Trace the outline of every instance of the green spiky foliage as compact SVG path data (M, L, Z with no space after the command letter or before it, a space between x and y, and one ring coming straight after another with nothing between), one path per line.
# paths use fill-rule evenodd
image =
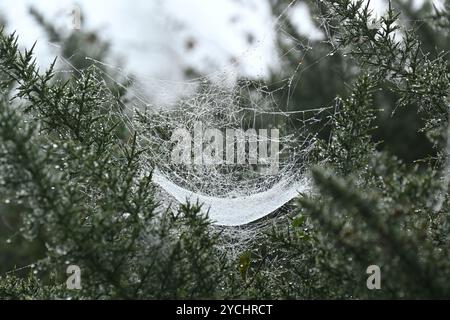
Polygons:
M8 37L2 34L0 41L1 69L5 77L2 83L2 98L0 112L2 182L1 186L2 202L9 204L20 203L22 223L19 235L34 243L39 243L45 253L32 268L49 281L60 281L68 264L76 264L83 268L85 288L78 296L91 298L110 297L130 298L135 297L207 297L216 281L213 265L221 270L223 266L212 263L212 255L217 237L208 227L206 218L201 215L197 206L182 207L179 212L156 213L151 182L151 173L141 172L138 165L142 151L136 146L135 134L124 140L120 127L120 104L113 95L105 92L107 85L96 80L95 68L88 70L82 78L69 82L53 81L53 68L39 75L29 50L20 54L14 34ZM36 284L36 279L11 285L15 280L7 276L2 279L1 296L12 297L29 296L24 292L10 292L21 288L20 283ZM13 83L15 87L14 93L6 93ZM39 298L42 291L37 290L35 298Z

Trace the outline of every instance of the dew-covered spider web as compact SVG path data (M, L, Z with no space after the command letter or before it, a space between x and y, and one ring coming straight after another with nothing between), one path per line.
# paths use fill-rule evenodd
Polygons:
M223 86L207 77L184 83L189 94L166 106L154 105L145 98L143 86L148 90L149 84L144 85L135 79L127 90L126 107L123 116L129 130L136 133L139 145L146 150L141 165L146 172L153 171L153 182L158 186L158 199L167 205L178 203L199 203L215 224L227 226L237 226L255 221L275 212L301 193L307 193L310 189L310 183L305 170L310 163L309 156L316 140L317 135L323 127L324 114L330 112L332 108L326 108L298 111L290 111L278 102L277 95L289 89L289 78L276 86L268 86L252 80L241 80L231 86ZM174 163L171 155L175 145L171 135L178 129L183 128L190 134L189 139L195 140L195 125L201 124L203 133L211 127L223 132L224 144L226 138L225 133L227 129L242 130L254 129L257 134L260 128L264 130L279 129L279 135L274 138L268 135L266 140L270 156L277 157L277 166L270 171L270 165L250 164L248 139L245 146L247 161L243 164L222 164L212 165L189 163ZM173 83L157 82L157 90L169 90ZM277 155L271 154L270 145L274 142L279 144ZM105 73L112 67L101 64ZM207 147L207 142L203 141L203 149ZM223 74L224 80L230 74Z

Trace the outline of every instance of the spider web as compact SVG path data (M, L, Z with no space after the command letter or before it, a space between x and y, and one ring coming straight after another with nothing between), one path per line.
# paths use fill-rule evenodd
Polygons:
M288 111L277 103L276 93L289 87L289 78L277 89L269 91L267 85L262 85L252 80L242 80L230 87L222 87L214 83L206 76L185 84L193 93L169 106L154 105L142 95L141 83L135 81L127 90L128 94L124 121L130 131L136 132L139 145L146 150L141 166L146 171L153 171L154 182L161 187L158 198L168 205L175 200L179 202L198 202L203 205L202 209L210 215L212 221L220 225L238 225L251 222L275 211L300 193L309 190L309 182L305 176L309 153L313 149L318 130L313 130L313 125L321 121L322 113L330 111L330 108L298 111ZM170 134L183 127L190 132L194 132L194 126L199 122L203 124L203 129L214 128L224 131L228 129L260 129L281 128L280 136L275 139L267 138L269 143L276 142L280 144L278 171L274 174L262 174L262 166L247 163L236 165L223 164L217 165L193 165L177 164L172 161L171 156L174 145ZM172 83L160 82L157 87L166 86L170 87ZM230 75L224 73L223 80ZM106 76L111 76L104 70Z

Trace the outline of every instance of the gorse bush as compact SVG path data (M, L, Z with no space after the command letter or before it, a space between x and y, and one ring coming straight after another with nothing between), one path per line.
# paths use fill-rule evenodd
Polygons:
M84 270L96 270L99 274L86 277L86 285L92 281L97 289L104 286L105 292L94 292L93 296L111 296L132 297L140 294L141 289L153 291L152 295L206 295L209 291L210 284L191 288L193 282L207 283L212 276L198 271L195 265L208 259L215 237L206 228L204 218L198 215L198 207L183 207L180 212L157 216L149 175L139 172L137 162L142 151L137 149L134 136L124 137L119 120L114 118L111 111L120 106L99 89L94 70L89 70L81 80L50 84L52 75L51 69L44 75L38 75L29 53L19 54L14 36L6 37L2 36L1 60L8 63L2 70L7 78L2 84L3 88L10 87L10 82L15 81L18 86L15 98L25 97L31 103L23 108L13 108L6 93L3 97L1 110L2 116L2 194L7 204L12 199L21 200L23 215L23 226L20 231L25 237L41 243L46 247L47 258L38 266L43 269L47 263L64 265L75 259ZM33 113L35 120L26 120ZM160 286L151 289L150 284ZM145 257L156 259L150 262ZM155 277L162 277L156 282Z
M282 219L277 219L270 228L264 228L256 239L244 245L236 258L223 249L224 235L200 211L201 204L184 205L177 209L163 209L157 201L150 174L139 165L145 151L136 142L136 133L127 129L121 116L125 108L121 94L113 94L109 84L101 78L95 66L88 67L81 76L65 79L58 77L53 66L41 73L34 62L32 50L20 52L15 35L0 34L0 213L5 221L15 221L13 231L2 226L0 297L12 299L71 298L87 299L124 298L446 298L450 298L450 226L448 194L450 81L448 55L445 51L428 52L422 45L416 29L403 27L398 14L391 6L385 16L375 21L363 1L339 0L318 3L318 9L326 16L336 54L353 66L345 94L333 98L335 111L326 134L315 141L310 171L316 188L311 194L299 196ZM433 147L427 155L413 162L406 162L392 153L375 134L380 120L380 94L394 100L396 109L412 109L421 119L423 133ZM446 11L436 11L427 26L430 33L448 32L450 17ZM73 263L82 269L82 290L68 290L66 268ZM381 270L381 290L368 290L366 268L377 264Z

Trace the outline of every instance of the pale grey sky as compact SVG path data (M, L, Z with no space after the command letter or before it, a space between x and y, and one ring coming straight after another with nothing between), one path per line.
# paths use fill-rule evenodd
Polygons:
M123 58L126 71L137 75L144 84L155 80L183 81L183 69L191 65L205 74L227 73L231 82L238 76L255 78L267 76L270 69L277 68L279 62L275 48L275 29L278 25L276 18L272 14L267 0L247 0L243 1L227 0L152 0L135 0L131 1L119 0L38 0L0 0L0 12L7 18L9 30L17 30L22 45L30 47L37 39L36 52L39 64L45 67L58 52L54 44L49 43L44 33L28 14L28 6L33 5L57 26L60 30L68 32L71 20L70 13L75 4L80 6L86 18L86 28L98 30L102 37L111 41L113 45L113 58ZM324 37L314 25L302 0L298 0L289 11L288 15L300 32L314 40ZM371 6L379 16L383 13L386 7L386 0L371 0ZM184 44L191 39L195 39L195 50L186 51ZM413 0L417 6L426 0ZM115 59L109 62L115 64Z

